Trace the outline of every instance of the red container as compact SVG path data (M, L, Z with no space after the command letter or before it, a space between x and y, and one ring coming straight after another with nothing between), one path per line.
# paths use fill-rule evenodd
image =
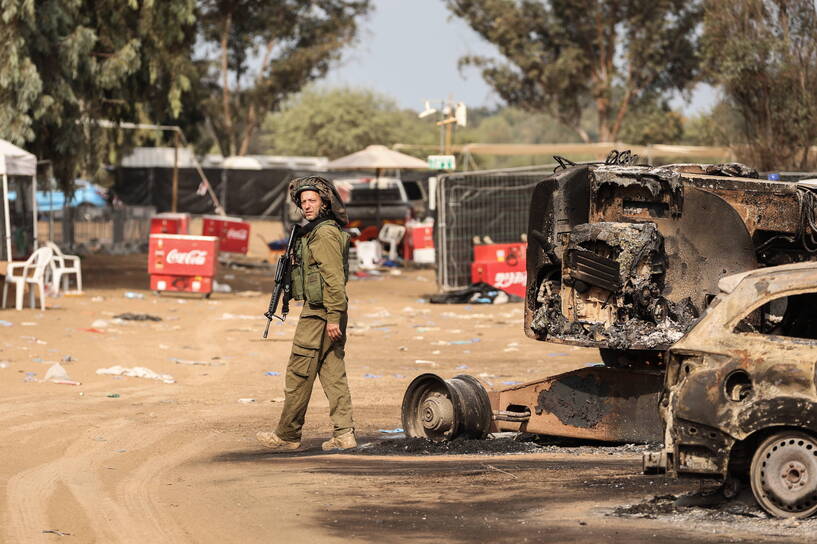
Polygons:
M215 237L165 234L152 234L149 239L148 270L150 277L150 288L155 291L187 292L209 294L212 290L212 280L216 272L219 239Z
M248 249L250 234L250 224L238 218L234 218L221 216L203 216L202 236L214 236L220 238L219 250L222 252L246 254Z
M510 293L524 298L526 289L526 255L527 243L510 243L508 244L474 245L474 261L471 266L472 283L484 282Z
M189 230L190 216L186 213L163 213L155 215L151 218L150 229L150 234L188 234Z
M527 244L523 242L518 243L492 244L478 245L474 245L474 262L508 262L513 266L515 262L526 259L526 250Z
M492 262L472 263L471 271L472 273L472 283L484 282L510 293L525 298L527 276L526 269L526 260L519 260L515 266L510 266L505 262Z
M413 252L418 249L434 249L433 232L433 224L422 223L422 224L407 225L406 233L403 239L403 253L404 259L409 260L413 259Z

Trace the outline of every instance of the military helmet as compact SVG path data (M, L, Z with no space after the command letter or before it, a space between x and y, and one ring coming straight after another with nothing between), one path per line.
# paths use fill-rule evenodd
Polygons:
M328 211L342 227L348 223L348 216L344 205L337 190L332 182L320 176L307 176L294 179L289 183L289 190L290 196L295 205L300 208L300 194L304 191L310 190L317 192L328 210Z

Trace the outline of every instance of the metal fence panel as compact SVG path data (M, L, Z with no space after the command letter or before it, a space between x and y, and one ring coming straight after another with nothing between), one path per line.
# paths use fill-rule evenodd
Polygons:
M484 242L486 236L493 243L520 242L527 229L530 200L537 183L552 172L552 166L548 165L513 171L489 171L452 174L440 177L437 187L438 214L435 232L435 245L437 249L437 281L440 289L447 290L465 287L471 284L471 264L473 260L473 248L475 237Z

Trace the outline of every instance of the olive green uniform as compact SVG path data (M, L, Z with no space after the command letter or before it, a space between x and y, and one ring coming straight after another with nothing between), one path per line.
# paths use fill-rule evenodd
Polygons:
M294 299L305 301L294 337L291 355L287 366L285 382L285 404L275 433L283 440L294 442L300 441L302 429L315 378L319 378L330 405L330 417L334 426L334 436L339 436L353 430L352 409L344 362L347 318L347 299L345 286L348 276L348 259L349 237L334 221L328 220L319 224L299 239L296 248L297 265L293 268L292 293ZM326 323L338 324L343 336L335 342L327 335Z

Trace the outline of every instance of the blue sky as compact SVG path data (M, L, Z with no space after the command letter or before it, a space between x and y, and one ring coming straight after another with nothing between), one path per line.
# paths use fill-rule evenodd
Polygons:
M363 23L359 43L345 51L343 62L327 76L324 85L363 87L373 89L394 98L401 107L420 110L424 99L435 101L452 98L469 106L490 106L501 102L474 69L457 70L458 59L465 55L495 55L496 49L473 31L460 18L452 18L443 0L374 0L375 10ZM679 99L672 104L688 113L695 113L709 108L715 100L715 93L710 87L702 87L694 93L690 105Z

